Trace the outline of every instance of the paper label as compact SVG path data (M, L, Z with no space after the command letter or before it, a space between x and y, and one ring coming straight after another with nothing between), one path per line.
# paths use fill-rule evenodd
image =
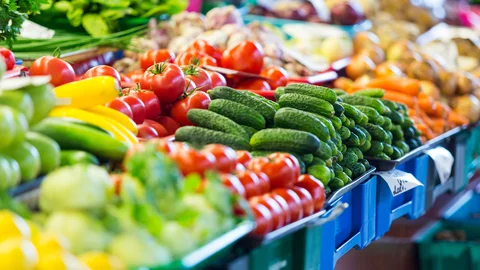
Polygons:
M454 158L450 152L446 149L443 147L437 147L426 151L425 153L431 157L434 162L437 171L441 182L443 184L448 180L451 174L452 166L454 162Z
M422 186L424 185L411 174L406 172L394 169L394 170L383 172L376 172L375 174L381 177L388 185L391 192L394 197L398 195L414 188L418 186Z
M56 31L47 28L35 23L28 20L25 20L22 24L20 32L20 37L34 39L50 39L54 36L55 32Z

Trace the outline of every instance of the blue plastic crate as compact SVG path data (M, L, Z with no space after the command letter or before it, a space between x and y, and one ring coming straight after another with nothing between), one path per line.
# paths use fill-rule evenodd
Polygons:
M426 191L425 187L427 180L427 174L429 163L429 157L426 155L422 155L396 167L396 169L404 171L412 174L425 186L419 186L396 196L393 196L387 184L383 179L379 178L377 182L376 223L376 233L375 240L383 236L389 229L393 221L401 217L405 216L410 219L415 219L421 216L425 211L425 199Z
M365 247L372 241L375 234L375 209L376 177L374 176L340 198L326 214L323 218L328 219L337 205L347 203L348 207L336 218L321 225L313 224L300 232L296 235L296 239L302 239L303 243L303 250L295 250L294 261L297 269L312 269L333 270L336 261L353 248L361 249Z
M474 224L480 225L480 194L476 193L470 190L457 197L451 204L449 204L443 214L443 218L449 221L458 222L466 222Z

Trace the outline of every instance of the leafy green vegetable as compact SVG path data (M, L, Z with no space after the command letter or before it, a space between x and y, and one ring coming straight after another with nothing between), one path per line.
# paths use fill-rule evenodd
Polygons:
M82 25L86 30L90 34L95 37L101 37L106 35L110 33L110 31L109 27L107 23L100 15L92 14L86 14L82 19Z

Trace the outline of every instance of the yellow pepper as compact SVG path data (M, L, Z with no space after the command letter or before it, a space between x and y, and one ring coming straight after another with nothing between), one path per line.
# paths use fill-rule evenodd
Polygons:
M85 122L99 127L103 129L112 133L115 138L128 143L130 146L138 143L138 140L133 133L116 121L100 115L87 111L71 107L65 106L57 107L52 110L49 115L55 117L68 117L80 120Z
M9 211L5 210L0 210L0 242L10 238L18 238L31 239L32 233L28 224L23 218Z
M104 116L117 121L134 134L137 135L138 131L135 122L130 118L124 114L114 109L105 106L99 105L92 108L88 109L88 111Z
M0 269L25 269L32 270L36 267L39 260L38 254L33 244L28 240L20 238L11 238L0 242Z
M54 89L56 97L62 100L62 105L68 105L74 107L83 109L87 108L91 108L98 105L103 105L114 99L119 95L121 88L117 80L109 76L98 76L69 83L59 86Z
M126 270L127 268L125 264L121 260L114 256L103 252L90 252L84 254L80 256L80 260L85 264L92 270Z

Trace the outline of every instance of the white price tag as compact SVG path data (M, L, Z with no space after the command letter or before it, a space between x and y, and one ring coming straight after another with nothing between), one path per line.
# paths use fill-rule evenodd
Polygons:
M452 168L452 166L454 162L454 158L450 152L446 149L443 147L437 147L426 151L425 153L431 157L434 162L437 171L441 182L443 184L447 181L450 176Z
M55 32L55 31L52 30L35 23L28 20L25 20L22 24L20 32L20 37L34 39L50 39L54 36Z
M383 179L388 185L391 191L393 196L395 196L405 192L418 186L423 186L423 184L416 179L412 174L398 170L394 169L390 171L380 172L376 172L375 174L383 178Z

